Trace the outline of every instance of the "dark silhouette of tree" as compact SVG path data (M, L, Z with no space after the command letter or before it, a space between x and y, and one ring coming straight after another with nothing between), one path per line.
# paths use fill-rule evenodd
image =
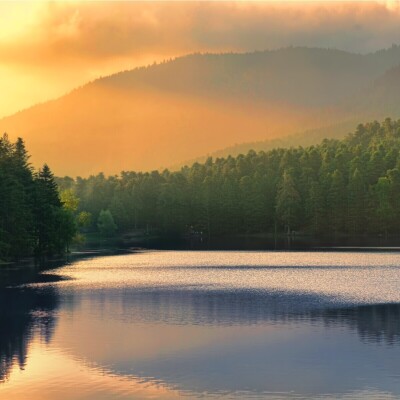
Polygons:
M0 139L0 259L19 258L34 253L41 256L63 252L68 246L75 233L75 228L71 223L70 219L59 198L58 188L53 175L46 164L36 175L29 163L29 156L25 148L24 142L20 138L13 144L5 133Z

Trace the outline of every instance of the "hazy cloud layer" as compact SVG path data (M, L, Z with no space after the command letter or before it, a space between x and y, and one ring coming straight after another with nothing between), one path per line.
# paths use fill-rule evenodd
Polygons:
M400 10L398 2L333 2L329 3L223 2L43 2L18 4L6 3L0 4L0 70L13 70L15 75L0 76L0 91L3 82L19 77L25 81L30 77L33 87L36 81L42 88L36 97L40 100L66 90L97 76L174 56L197 51L246 51L270 49L293 45L331 47L364 53L389 46L393 43L400 43ZM47 79L47 89L41 81ZM0 100L0 114L3 114L2 105ZM11 104L13 92L11 88L10 94Z
M0 57L2 61L45 64L71 62L81 63L90 60L105 61L109 58L142 57L148 55L171 55L184 52L268 49L291 45L300 45L332 47L360 52L372 51L400 41L400 12L395 2L391 7L384 3L274 3L239 2L233 3L203 2L181 3L132 2L126 3L112 2L56 3L43 4L37 19L25 33L0 42Z

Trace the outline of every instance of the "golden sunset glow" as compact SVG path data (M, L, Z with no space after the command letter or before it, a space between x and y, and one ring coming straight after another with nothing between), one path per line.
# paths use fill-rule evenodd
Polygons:
M0 1L0 400L66 400L293 399L400 400L400 0L381 1L259 0L162 0Z
M400 21L398 2L332 2L328 3L306 2L293 2L281 3L276 1L262 2L153 2L31 1L0 2L0 90L3 95L0 100L0 116L5 116L34 104L57 97L90 80L115 72L193 52L253 51L296 45L331 47L364 52L390 46L396 38L400 41L398 29Z

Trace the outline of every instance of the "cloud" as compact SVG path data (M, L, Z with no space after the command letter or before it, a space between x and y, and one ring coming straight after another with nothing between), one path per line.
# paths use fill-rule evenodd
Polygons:
M5 88L2 83L13 80L17 88L14 92L7 83L8 100L0 104L0 115L36 101L41 101L58 95L88 80L117 71L193 52L206 52L247 51L271 49L293 45L328 47L364 53L377 50L400 42L400 7L398 1L372 2L244 2L145 2L95 2L85 1L17 2L0 3L0 71L12 71L0 77L0 91ZM29 91L29 96L21 96L24 90Z
M182 3L110 2L56 3L44 3L37 20L25 34L0 43L0 57L3 62L13 62L28 64L56 64L63 65L67 62L81 64L91 61L102 62L117 58L144 58L152 55L167 56L196 51L246 51L276 48L291 45L300 45L332 47L361 52L373 51L400 41L400 15L397 3L294 3L202 2Z

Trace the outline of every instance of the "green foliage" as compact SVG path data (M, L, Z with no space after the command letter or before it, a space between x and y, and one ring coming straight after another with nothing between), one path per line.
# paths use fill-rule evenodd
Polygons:
M388 229L390 229L393 215L394 215L393 207L390 201L391 182L388 177L380 177L377 183L374 188L374 195L376 202L376 206L375 210L377 219L380 223L379 229L387 233Z
M92 217L91 214L86 211L82 211L77 215L76 220L77 224L79 228L84 229L90 226Z
M97 225L99 231L102 235L106 237L110 237L114 235L117 229L117 225L115 224L114 219L110 211L108 210L101 210L98 218Z
M81 232L86 230L89 226L91 222L91 214L86 211L82 211L78 212L79 200L74 191L71 184L68 189L60 190L60 199L63 206L66 216L64 220L66 227L64 228L70 227L65 231L76 232L73 234L72 241L74 244L81 245L85 242L84 237ZM66 177L61 180L65 187L65 182L70 183L67 177ZM69 247L70 241L66 245L67 249Z
M62 203L64 208L74 213L78 210L79 200L72 189L65 189L60 192L60 199Z
M143 173L127 172L107 178L102 174L85 179L79 178L71 185L69 179L63 178L73 189L80 201L77 212L86 211L93 215L91 227L95 229L101 210L110 210L120 231L139 230L152 230L167 234L185 234L195 231L210 235L217 235L256 232L272 232L276 229L281 232L298 231L313 234L375 234L400 233L400 122L387 119L381 124L376 122L359 125L354 133L341 140L324 140L320 145L303 148L278 149L257 153L253 151L235 157L208 159L203 163L196 163L177 172L168 171Z
M70 212L62 207L58 192L58 188L49 167L45 165L38 173L34 173L28 161L29 157L22 139L18 139L15 144L11 142L5 133L0 139L0 259L17 259L34 253L39 256L44 256L65 251L68 247L75 230L75 226Z
M285 170L282 179L282 181L279 186L276 202L276 208L277 216L285 226L287 231L291 233L291 228L298 225L299 209L301 202L301 198L299 193L296 188L293 176L289 171Z

